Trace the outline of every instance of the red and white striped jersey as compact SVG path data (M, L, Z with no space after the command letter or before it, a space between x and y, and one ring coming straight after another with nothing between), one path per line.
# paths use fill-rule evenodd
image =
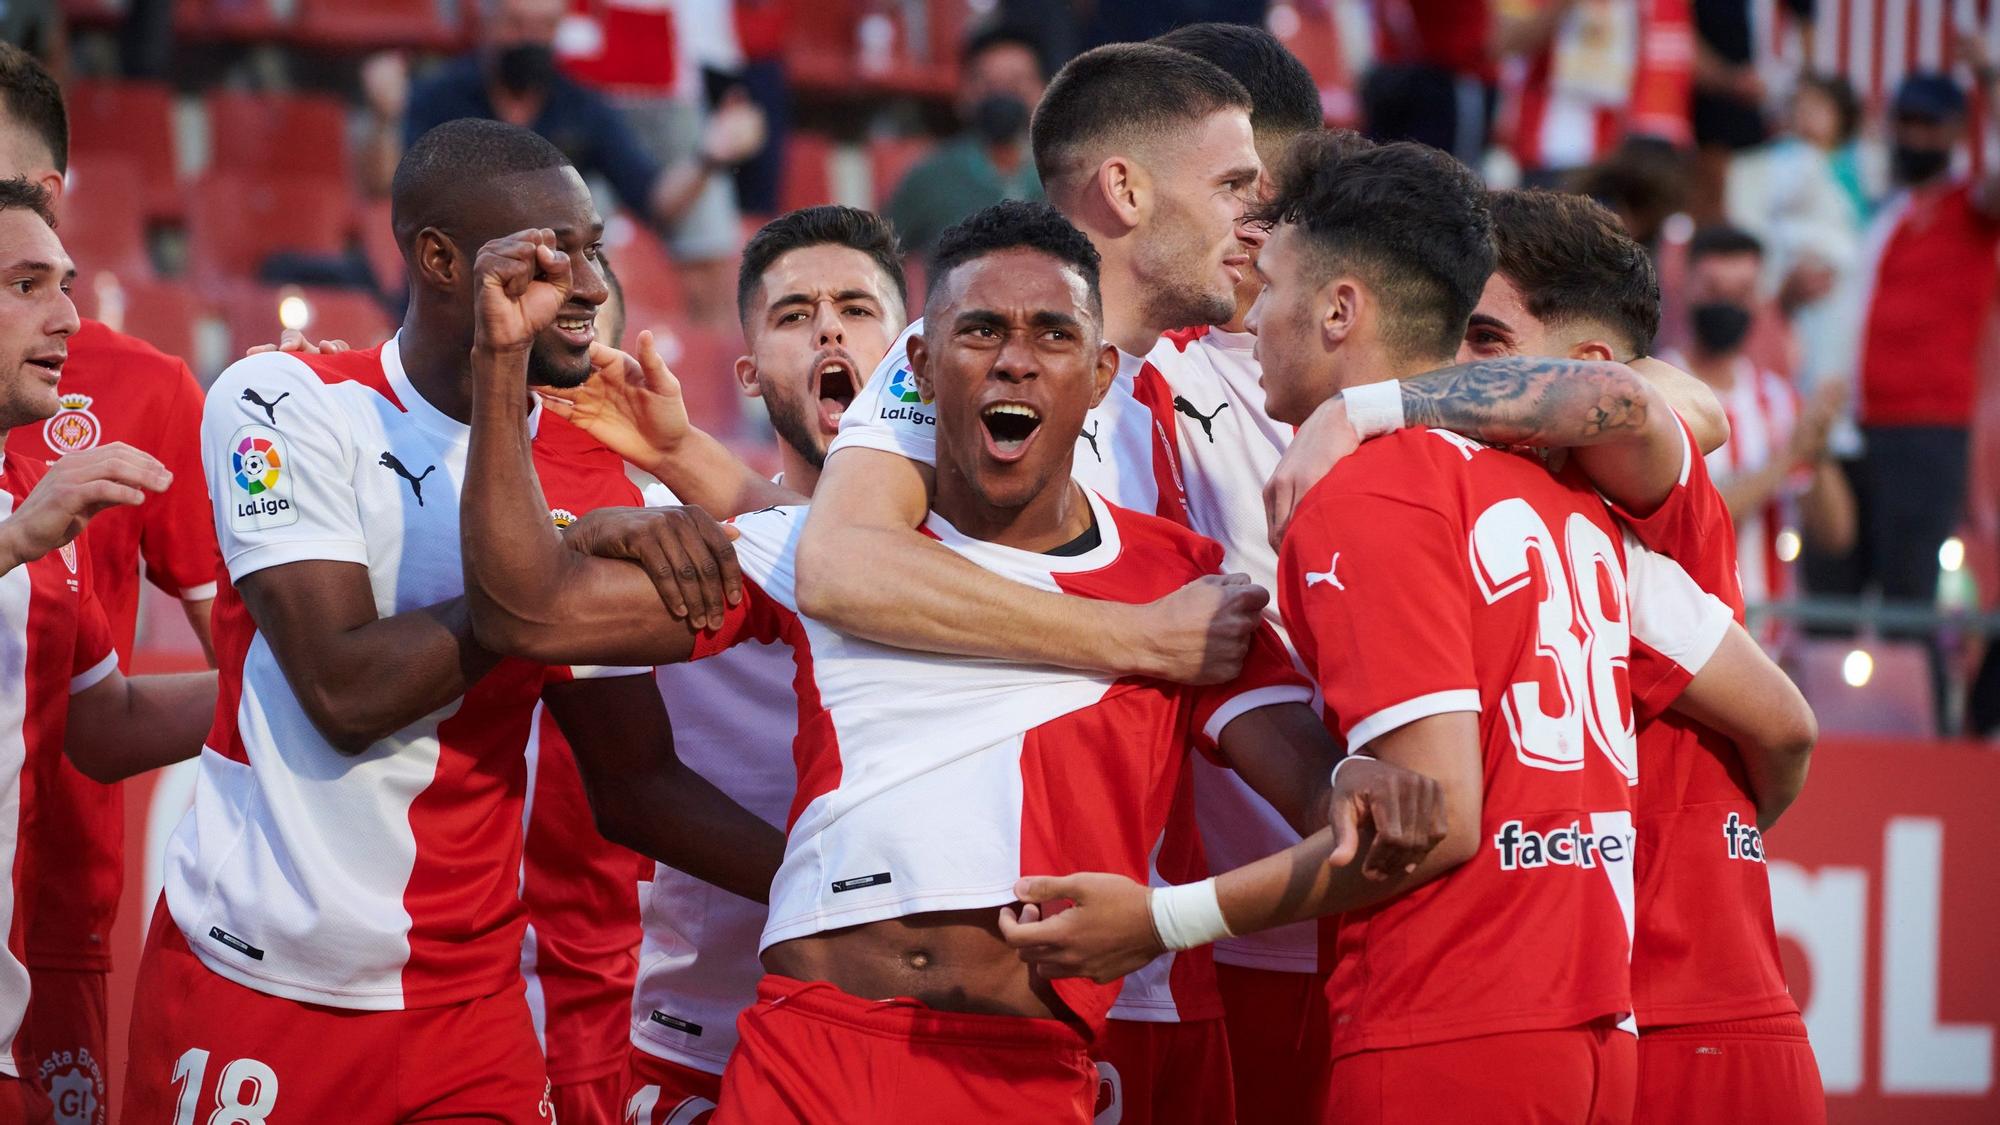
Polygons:
M1120 351L1118 373L1102 401L1088 413L1075 450L1073 477L1120 507L1150 513L1184 525L1189 523L1171 388L1150 360ZM892 346L842 417L840 431L828 453L851 447L873 448L935 466L936 407L924 396L909 369L907 342L924 327L922 318L912 322Z
M1723 481L1738 474L1758 471L1785 457L1799 414L1798 396L1789 381L1744 357L1737 360L1734 380L1728 387L1714 387L1730 423L1730 440L1705 457L1707 473ZM1790 593L1792 564L1780 555L1780 534L1796 524L1796 496L1808 478L1788 480L1761 509L1736 515L1737 558L1742 599L1752 604L1765 604L1785 598ZM1675 355L1668 362L1682 365L1683 358Z
M638 982L629 1003L631 1044L649 1053L711 1074L720 1074L736 1045L736 1017L753 1002L763 970L758 954L767 908L665 865L653 865L650 885L642 891L644 936ZM798 784L793 752L800 708L793 651L785 644L745 639L727 650L695 663L659 667L658 685L673 721L675 747L680 759L752 813L783 827ZM646 499L652 505L680 503L669 490L648 487Z
M1014 901L1013 884L1024 875L1081 869L1184 880L1187 866L1159 848L1170 812L1185 796L1189 747L1211 743L1237 715L1275 703L1309 701L1310 691L1269 629L1261 632L1242 673L1232 684L1199 688L891 649L838 633L797 614L792 578L796 536L804 509L786 507L741 517L736 551L746 577L746 596L721 631L698 642L697 658L749 639L788 644L798 667L797 792L791 804L786 857L773 884L762 947L832 929L923 913L999 906ZM1132 602L1156 598L1218 568L1222 552L1214 544L1165 521L1117 508L1090 492L1099 545L1074 556L1031 554L968 538L933 514L925 530L969 560L1018 582L1077 596ZM1142 973L1164 970L1167 988L1121 999L1122 988L1069 980L1055 985L1069 1007L1094 1026L1118 997L1139 1021L1219 1016L1209 959L1183 954L1160 959Z
M1172 390L1192 527L1222 545L1226 570L1248 574L1258 585L1276 591L1277 555L1269 542L1262 490L1292 439L1294 428L1269 418L1254 349L1256 336L1203 326L1168 333L1147 357ZM1212 870L1229 870L1293 846L1300 838L1269 803L1255 793L1235 772L1202 758L1194 766L1197 823ZM1307 922L1219 941L1212 948L1221 963L1274 971L1317 971L1319 956L1318 924ZM1290 649L1274 594L1264 615Z
M79 540L0 575L0 699L0 933L7 936L0 954L0 1074L21 1077L12 1050L29 998L29 977L22 960L22 936L34 919L17 916L17 909L33 909L36 899L24 894L17 903L17 845L36 820L34 793L23 774L26 761L62 755L71 696L97 684L117 668L112 627L93 590L87 544ZM9 447L0 461L0 520L8 517L48 471L44 461Z
M1513 151L1523 167L1532 170L1576 168L1600 159L1626 135L1638 133L1687 144L1691 137L1687 100L1691 87L1695 42L1686 0L1586 0L1567 9L1549 42L1535 55L1509 60L1503 79L1507 97L1506 125L1513 138ZM1502 0L1502 10L1525 18L1553 0Z
M1456 712L1477 713L1484 783L1478 850L1464 864L1403 896L1339 917L1331 980L1335 1055L1503 1032L1567 1027L1632 1011L1629 962L1633 921L1633 786L1638 776L1633 711L1657 712L1671 702L1726 635L1731 612L1665 559L1626 542L1606 506L1577 474L1553 475L1532 455L1490 447L1441 430L1405 430L1365 444L1306 495L1280 552L1280 598L1294 638L1324 692L1328 717L1354 750L1421 718Z
M233 364L210 389L203 420L203 453L223 558L232 582L217 597L216 648L222 675L216 718L199 764L193 807L174 832L163 867L168 910L203 963L225 978L272 995L348 1009L385 1010L449 1004L492 994L518 980L524 917L519 895L526 746L543 682L578 671L503 660L461 698L352 756L335 750L312 724L233 584L262 569L313 559L364 565L380 616L389 617L463 596L458 503L471 431L415 393L393 339L376 349L329 356L260 355ZM566 424L537 414L536 464L552 504L573 509L637 499L615 458ZM645 670L593 669L581 674L636 674ZM595 464L578 464L580 450L599 453Z

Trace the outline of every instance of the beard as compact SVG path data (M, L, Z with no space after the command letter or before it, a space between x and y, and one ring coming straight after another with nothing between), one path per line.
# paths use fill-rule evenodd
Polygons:
M1197 233L1201 225L1189 209L1165 198L1154 222L1155 231L1171 233L1155 236L1139 254L1136 266L1147 287L1143 307L1148 323L1170 327L1225 324L1233 318L1236 304L1234 291L1206 269L1213 246L1201 242Z
M823 468L827 455L826 444L819 428L817 411L808 409L802 398L786 394L774 394L767 388L764 395L767 413L773 428L781 440L816 470Z
M529 385L565 389L581 386L591 377L591 367L587 356L557 359L547 355L539 341L529 352L527 379Z

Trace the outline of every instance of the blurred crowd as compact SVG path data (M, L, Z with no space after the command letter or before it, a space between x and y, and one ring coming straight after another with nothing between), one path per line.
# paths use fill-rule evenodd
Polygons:
M67 76L77 122L69 208L90 210L82 303L189 356L204 375L284 326L361 339L387 332L400 311L400 276L384 201L401 149L431 125L465 115L531 126L567 152L616 216L606 240L632 307L630 331L656 329L712 427L763 448L727 381L737 333L728 295L744 233L777 212L825 200L878 208L895 223L917 284L936 233L987 203L1040 196L1026 135L1045 78L1074 52L1204 19L1264 23L1313 70L1328 124L1446 148L1498 185L1540 184L1587 193L1608 203L1658 259L1665 305L1659 353L1711 383L1729 411L1733 437L1711 464L1738 523L1745 590L1767 610L1762 627L1834 726L1896 733L1992 732L2000 721L2000 667L1985 657L1983 616L2000 592L1994 544L2000 398L1988 373L2000 207L1989 128L2000 52L2000 2L1909 4L1875 0L578 0L50 0L5 5L0 32L35 49Z

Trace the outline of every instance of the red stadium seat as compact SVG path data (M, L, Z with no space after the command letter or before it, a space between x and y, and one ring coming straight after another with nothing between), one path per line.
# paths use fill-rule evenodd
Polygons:
M608 223L605 238L605 253L630 303L667 315L676 321L684 320L685 294L681 278L656 234L648 227L631 218L630 213L621 213ZM628 340L637 330L628 329Z
M303 44L345 50L369 50L400 47L434 51L452 50L466 42L466 24L461 5L451 0L299 0L295 35Z
M162 219L178 217L182 209L173 123L173 96L165 84L135 81L92 80L73 82L64 94L70 123L72 160L80 160L87 154L111 154L136 163L144 190L139 202L147 218Z
M174 23L176 32L191 40L260 41L280 37L286 29L287 21L280 16L274 0L180 0L175 4Z
M281 308L289 298L302 300L305 318L301 329L311 340L340 339L357 348L369 348L385 340L395 330L387 313L371 295L357 290L291 286L279 287L247 285L238 287L221 306L231 343L231 357L240 356L249 346L278 340L282 331Z
M911 168L933 150L935 143L931 138L919 136L874 138L868 144L872 181L873 197L877 207L883 206Z
M175 283L119 278L105 272L86 280L74 290L79 313L147 341L163 351L180 357L195 365L197 349L196 328L204 314L201 303L188 289Z
M738 434L742 429L743 399L733 374L735 361L745 350L740 334L733 329L725 331L706 330L675 324L660 315L634 309L628 328L628 341L634 348L639 330L653 330L660 353L679 380L690 418L703 429L724 439Z
M253 176L235 172L212 172L201 179L189 196L189 273L198 286L215 293L236 281L253 279L266 257L279 250L338 255L344 250L351 222L351 202L346 184L312 176Z
M789 136L783 156L780 209L785 211L833 202L830 163L833 152L833 142L824 135L796 130Z
M1919 642L1812 639L1805 642L1791 668L1799 687L1813 707L1822 731L1830 733L1935 737L1935 714L1927 648ZM1872 663L1871 673L1860 687L1850 684L1845 674L1849 653L1864 651Z
M71 162L67 185L59 207L61 222L59 233L67 251L78 267L80 283L100 271L110 271L125 279L145 280L154 274L147 250L143 217L133 203L142 196L144 179L135 161L112 155L93 153L79 156Z
M210 170L310 174L336 179L343 188L347 185L349 164L346 145L346 111L343 102L333 97L217 91L207 98L212 154Z

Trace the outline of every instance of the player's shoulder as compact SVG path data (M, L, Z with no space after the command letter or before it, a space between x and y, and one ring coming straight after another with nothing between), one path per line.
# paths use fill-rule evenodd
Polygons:
M1170 573L1188 581L1221 570L1224 550L1217 542L1182 525L1159 516L1119 506L1099 497L1104 511L1115 526L1121 548L1113 567L1140 567L1150 572Z
M244 357L227 366L209 390L211 403L226 394L233 399L248 390L265 399L264 386L281 386L286 390L316 394L324 388L350 387L387 400L400 412L405 408L390 382L383 358L383 345L368 349L347 351L328 355L272 352Z
M100 373L114 376L121 387L157 382L175 386L187 370L182 358L166 353L144 339L124 333L96 320L82 319L79 328L68 340L68 361L65 366L66 391L72 388L79 378L86 379Z
M1160 344L1155 347L1154 352L1158 353L1169 347L1176 353L1186 353L1195 343L1208 335L1211 331L1211 326L1199 325L1190 327L1171 330L1162 335Z
M1454 510L1475 459L1483 455L1503 456L1506 452L1444 430L1408 428L1365 441L1309 489L1299 501L1293 516L1294 525L1334 517L1352 499L1368 497L1444 512Z

